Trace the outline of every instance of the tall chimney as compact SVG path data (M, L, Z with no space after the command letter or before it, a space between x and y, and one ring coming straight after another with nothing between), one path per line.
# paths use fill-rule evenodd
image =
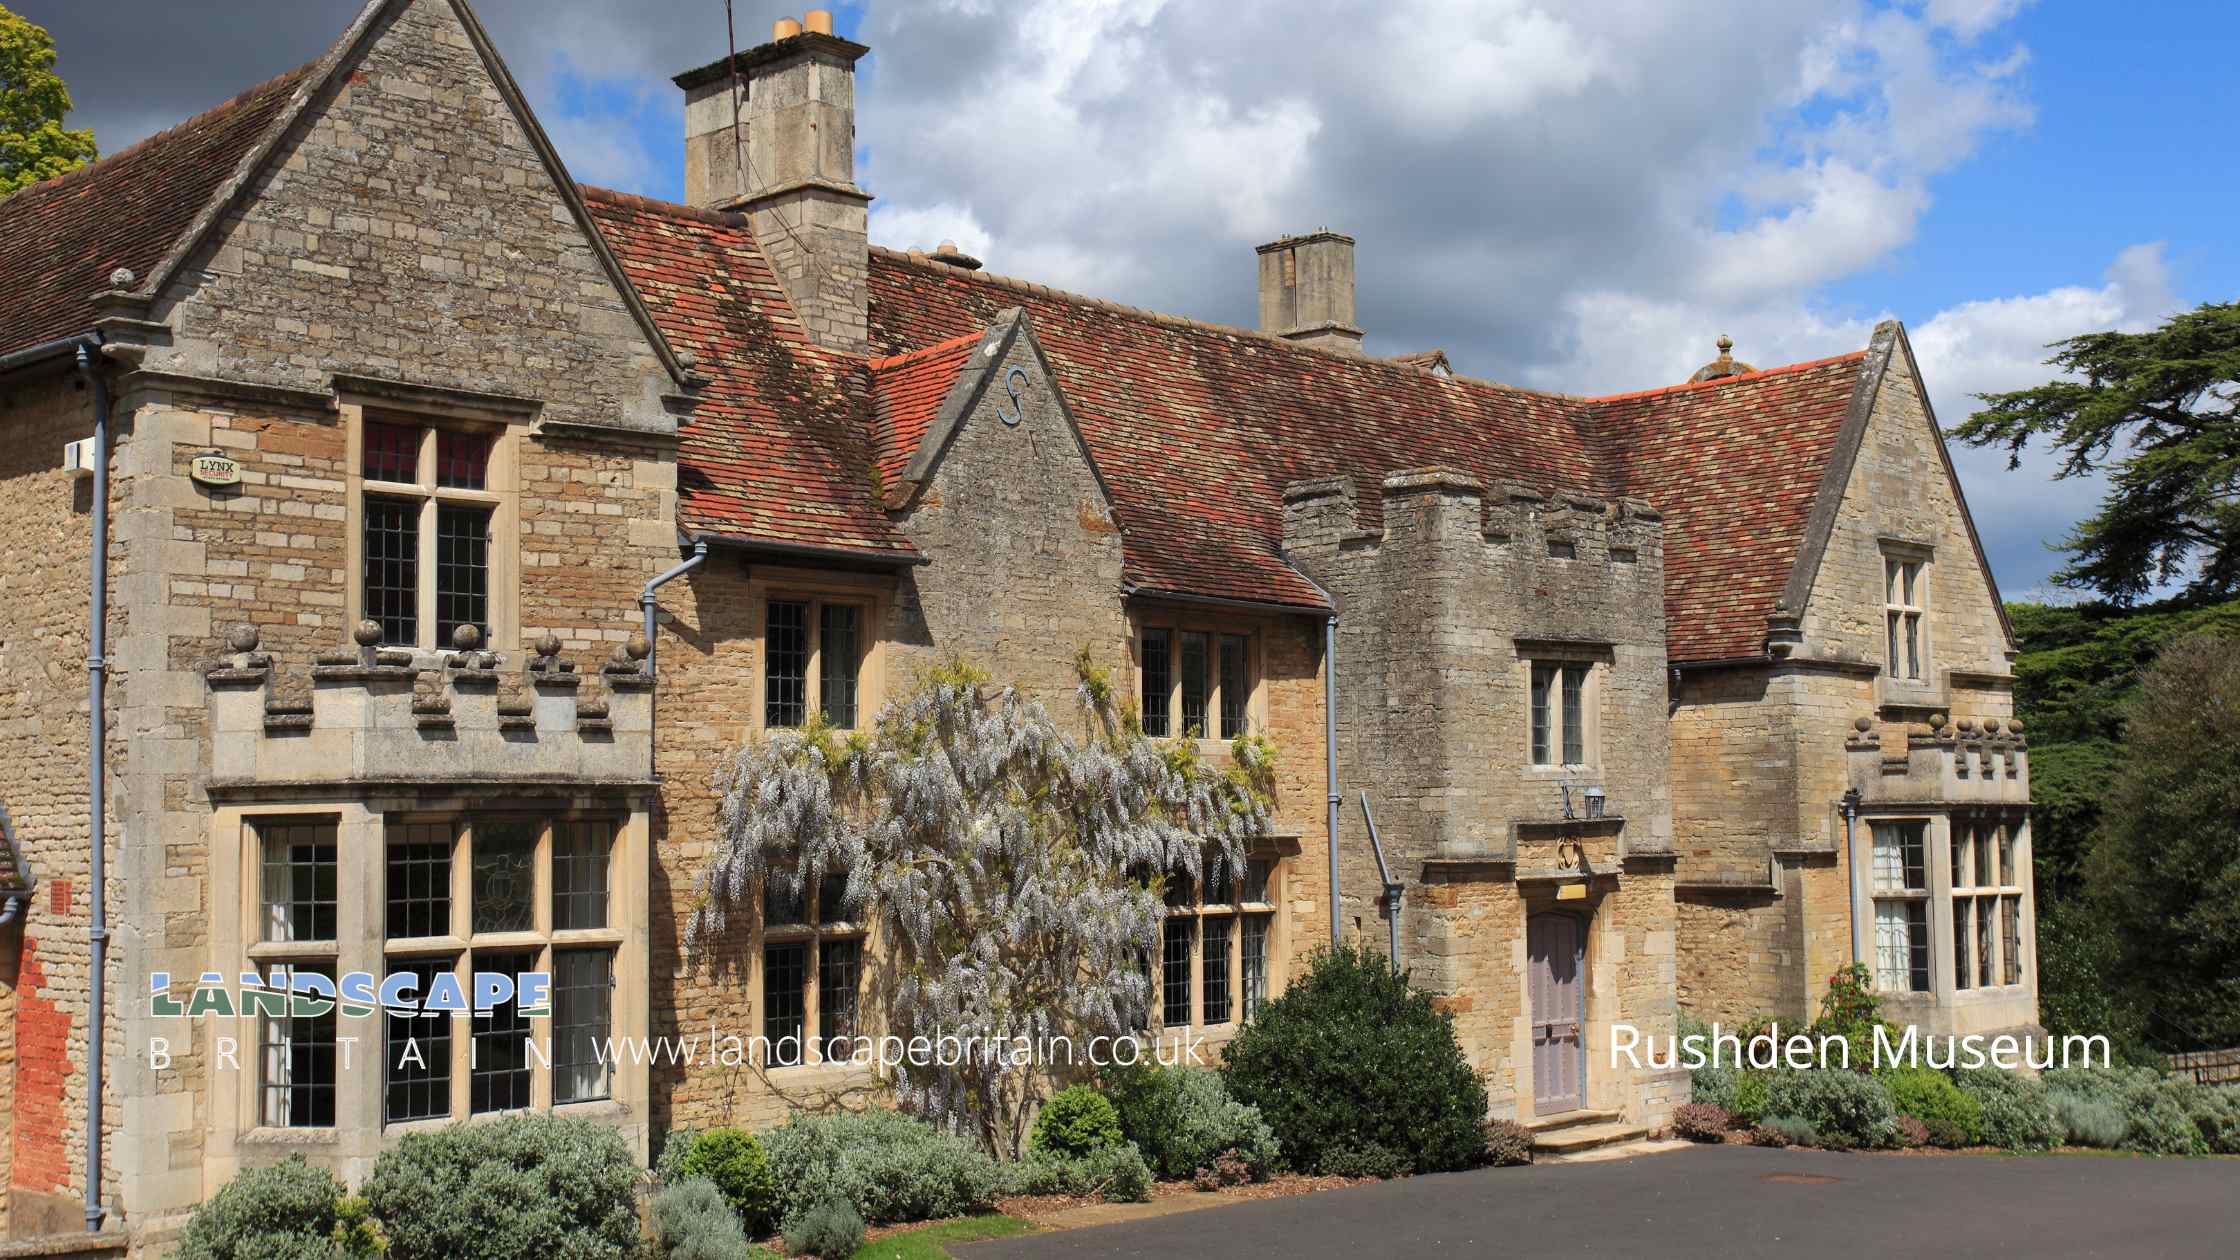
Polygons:
M674 78L686 94L685 198L693 206L742 212L812 339L828 348L854 352L867 350L868 255L867 219L870 196L855 184L853 167L855 63L870 49L833 35L828 10L776 22L771 41Z
M1306 344L1358 354L1364 333L1355 323L1354 238L1325 229L1308 234L1286 237L1259 247L1259 326L1262 331Z

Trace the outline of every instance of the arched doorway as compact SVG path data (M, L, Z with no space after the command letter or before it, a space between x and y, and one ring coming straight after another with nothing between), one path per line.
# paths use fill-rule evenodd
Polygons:
M1532 1037L1534 1115L1547 1116L1584 1107L1586 1063L1584 1029L1585 1002L1584 979L1586 924L1579 916L1563 913L1541 913L1528 919L1528 990Z

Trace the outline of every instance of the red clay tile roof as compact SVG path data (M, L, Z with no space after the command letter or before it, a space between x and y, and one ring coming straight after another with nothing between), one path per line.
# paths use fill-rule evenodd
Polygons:
M877 467L868 423L864 360L822 351L809 342L752 236L737 216L700 211L586 186L585 200L666 337L679 352L693 354L710 382L680 436L679 515L685 531L783 543L914 554L874 496Z
M900 353L984 328L1005 308L1024 307L1113 497L1126 540L1126 579L1138 588L1323 608L1326 599L1280 556L1283 490L1289 481L1351 476L1368 526L1382 518L1377 492L1385 473L1444 463L1493 481L1519 480L1540 488L1598 489L1605 484L1580 400L1434 375L1392 361L1338 356L1252 333L1160 316L876 249L872 250L870 332L877 353Z
M882 486L891 491L917 453L918 447L983 335L976 330L919 351L871 361L869 367L874 408L874 442Z
M315 62L292 70L203 113L88 166L0 199L0 336L0 354L88 331L93 327L93 294L112 288L108 277L119 267L130 269L144 283L284 108Z
M1767 619L1795 564L1815 497L1861 372L1865 351L1838 357L1681 386L1596 399L1590 404L1597 424L1606 431L1607 457L1626 492L1648 500L1664 514L1668 657L1674 661L1726 659L1762 655Z

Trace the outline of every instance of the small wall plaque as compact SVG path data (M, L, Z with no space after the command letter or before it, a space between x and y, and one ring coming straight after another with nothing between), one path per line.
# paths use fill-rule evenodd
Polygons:
M211 452L196 456L191 460L189 470L191 479L199 484L216 487L232 486L240 483L242 474L238 460L217 452Z
M1588 890L1587 885L1583 883L1571 883L1558 886L1556 897L1558 901L1582 900L1586 898Z

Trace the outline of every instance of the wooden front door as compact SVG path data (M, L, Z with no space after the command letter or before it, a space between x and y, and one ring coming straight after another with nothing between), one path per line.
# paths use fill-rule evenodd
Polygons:
M1534 1114L1547 1115L1576 1109L1584 1105L1585 1048L1583 1035L1585 930L1583 920L1571 914L1549 913L1532 916L1528 922L1528 962L1530 1017L1532 1021Z

